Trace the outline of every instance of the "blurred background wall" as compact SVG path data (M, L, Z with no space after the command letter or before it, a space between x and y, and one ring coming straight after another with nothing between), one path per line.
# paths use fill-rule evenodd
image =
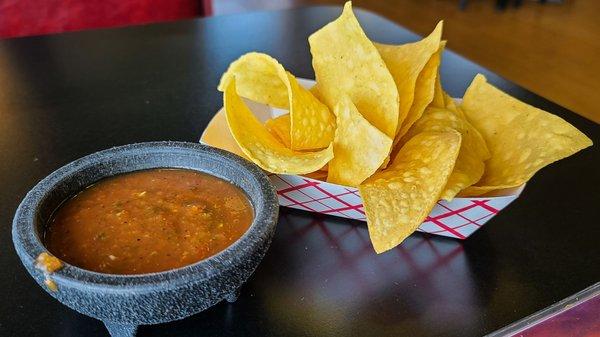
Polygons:
M422 35L428 34L439 20L445 20L444 33L449 48L486 67L506 78L540 95L593 120L600 123L600 109L596 101L600 88L600 0L565 0L561 1L519 0L354 0L354 6L372 11ZM185 19L215 15L226 15L259 10L276 10L312 5L342 5L346 0L0 0L0 38L47 34L86 29L111 27Z

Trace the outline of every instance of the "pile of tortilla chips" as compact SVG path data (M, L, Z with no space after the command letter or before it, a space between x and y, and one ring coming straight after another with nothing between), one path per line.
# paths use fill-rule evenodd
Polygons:
M483 75L476 76L459 104L442 90L439 68L445 43L442 39L442 21L438 24L430 35L419 41L400 45L386 45L371 41L362 29L348 1L340 17L309 36L313 67L316 75L316 86L308 90L298 84L297 79L276 60L262 53L248 53L232 63L220 81L219 90L223 91L227 122L232 135L244 155L265 170L273 173L298 174L324 178L335 184L358 187L365 207L371 240L376 252L381 253L396 246L417 229L440 198L450 200L457 195L474 196L522 185L544 166L575 153L592 144L591 140L567 122L558 117L514 99L488 83ZM290 112L262 123L255 117L242 98L249 99Z

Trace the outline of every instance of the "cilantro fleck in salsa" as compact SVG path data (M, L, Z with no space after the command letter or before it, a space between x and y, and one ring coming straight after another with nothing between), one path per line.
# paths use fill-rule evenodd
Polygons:
M189 265L219 252L231 245L246 232L253 220L253 208L242 190L228 182L210 175L196 171L180 169L154 169L124 174L104 179L84 190L63 204L55 213L48 225L44 238L46 246L52 254L66 262L85 269L109 274L138 274L164 271Z

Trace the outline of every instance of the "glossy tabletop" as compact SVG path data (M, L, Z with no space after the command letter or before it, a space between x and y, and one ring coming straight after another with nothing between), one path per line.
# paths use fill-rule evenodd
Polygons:
M236 304L223 303L183 321L141 328L139 336L205 336L226 335L263 336L348 335L473 336L492 332L581 290L600 280L600 126L510 83L448 50L443 56L442 83L452 96L460 97L477 71L485 74L491 82L524 101L561 116L587 134L597 145L540 171L527 186L521 197L466 241L416 234L408 238L402 245L380 256L373 252L364 223L283 208L274 241L262 264L244 287ZM340 7L312 7L285 11L262 12L135 27L6 40L0 42L0 287L0 336L106 336L102 323L62 306L37 286L21 265L11 243L11 220L18 203L35 183L64 164L98 150L129 143L156 140L197 141L206 124L222 104L217 82L229 63L247 51L268 52L298 77L314 78L306 37L340 13ZM369 37L380 42L399 43L417 40L417 35L381 17L358 9L357 14Z

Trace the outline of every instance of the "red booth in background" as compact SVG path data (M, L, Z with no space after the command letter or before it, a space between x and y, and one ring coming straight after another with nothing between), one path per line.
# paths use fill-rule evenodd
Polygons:
M212 14L211 0L0 0L0 38L5 38L49 34L70 31L131 25L191 18L201 16L207 16Z

